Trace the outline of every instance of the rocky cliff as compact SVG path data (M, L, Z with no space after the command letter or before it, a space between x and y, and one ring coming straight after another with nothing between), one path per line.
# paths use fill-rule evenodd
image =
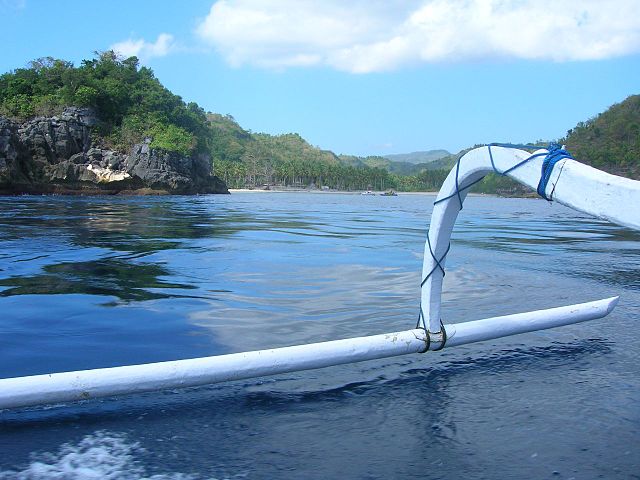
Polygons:
M35 118L20 125L0 116L0 194L37 193L59 193L100 194L127 193L169 193L173 194L228 193L226 185L218 178L211 175L210 159L205 155L186 157L176 153L166 152L150 148L150 140L134 146L128 154L105 149L92 139L91 131L97 120L89 109L69 107L60 116Z

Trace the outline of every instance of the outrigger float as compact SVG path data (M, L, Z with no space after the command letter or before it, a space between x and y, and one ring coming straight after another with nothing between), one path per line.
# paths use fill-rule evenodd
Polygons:
M541 196L585 213L634 229L640 229L640 182L608 174L573 160L570 155L557 145L531 153L511 145L493 144L472 150L462 157L446 179L436 199L426 242L422 275L420 319L416 328L400 332L264 350L192 359L13 378L0 379L0 409L16 408L210 384L318 368L431 351L492 339L592 320L609 315L619 299L615 297L580 304L446 325L441 322L440 309L445 260L453 227L470 186L492 171L511 177L522 184L537 190Z

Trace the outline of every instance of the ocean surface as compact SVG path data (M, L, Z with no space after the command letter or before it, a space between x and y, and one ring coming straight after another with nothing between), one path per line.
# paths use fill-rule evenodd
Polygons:
M640 479L640 234L541 200L469 197L455 227L443 295L443 321L453 323L621 295L619 306L605 319L435 352L198 388L0 412L0 479L416 479L556 479ZM422 256L434 196L378 197L340 194L238 193L230 196L160 197L0 197L0 378L204 356L412 329L417 320Z

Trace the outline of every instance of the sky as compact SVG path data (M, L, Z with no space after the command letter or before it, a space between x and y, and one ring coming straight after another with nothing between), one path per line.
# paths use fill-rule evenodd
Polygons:
M100 51L114 49L124 56L137 55L142 63L152 69L163 84L186 101L194 101L208 111L231 115L247 130L276 134L297 132L314 145L342 154L379 155L436 149L454 152L475 144L495 142L520 143L561 138L578 122L587 120L630 95L640 93L640 0L222 0L154 1L141 0L0 0L0 73L26 66L29 61L46 55L78 63Z

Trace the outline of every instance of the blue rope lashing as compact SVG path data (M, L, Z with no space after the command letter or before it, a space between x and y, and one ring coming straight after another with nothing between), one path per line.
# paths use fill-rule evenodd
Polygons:
M552 172L553 168L558 161L567 158L573 159L569 152L563 149L556 143L550 143L547 148L547 153L537 153L530 156L509 168L503 171L498 170L495 164L492 152L492 147L497 147L517 149L537 149L541 146L526 144L490 143L487 147L493 171L498 175L505 176L514 170L529 162L535 158L544 156L541 177L537 191L539 195L547 200L552 201L544 193ZM434 201L434 205L441 203L454 197L457 197L459 202L459 209L462 210L463 206L461 192L470 188L481 181L484 177L482 177L464 186L459 186L459 171L462 155L456 163L455 186L455 193Z
M547 153L535 153L509 168L503 171L499 171L495 164L492 152L492 147L499 147L517 149L540 149L538 145L524 144L492 143L487 145L490 160L493 171L498 175L505 176L514 170L529 162L535 158L545 156L542 165L541 177L537 189L537 193L543 198L549 201L552 200L551 196L547 197L545 191L556 163L563 159L573 159L570 153L565 150L557 143L550 143L547 148ZM434 201L434 205L444 202L454 197L458 197L459 209L462 210L463 204L461 193L481 181L484 176L462 187L459 184L459 172L461 160L465 155L461 155L456 162L455 181L455 193ZM436 264L421 282L421 289L433 273L440 268L444 278L445 270L441 263L449 252L451 245L449 244L443 256L439 260L435 255L432 249L429 237L427 234L427 242L430 254ZM427 330L426 320L421 304L418 318L418 322L416 328L420 328L421 323L425 330ZM444 347L446 340L445 336L442 346L439 349ZM444 327L442 326L442 330L444 333Z
M565 150L557 143L551 143L548 148L548 153L543 161L541 171L541 177L537 189L537 193L543 198L549 201L553 201L550 195L548 198L545 192L554 167L559 161L566 158L573 159L570 153Z
M431 270L425 277L420 284L421 288L438 268L442 273L443 277L447 274L442 264L448 253L452 245L449 243L446 250L440 259L436 257L431 245L429 236L427 234L427 243L430 255L436 264ZM416 328L421 328L420 326L421 322L425 330L428 330L424 316L422 305L420 305L420 309L417 323Z
M422 328L426 331L428 330L425 319L424 318L424 314L421 303L420 305L418 319L416 326L416 328ZM427 338L429 337L427 334Z
M422 281L420 285L422 287L433 273L436 269L440 269L444 277L446 274L445 270L441 263L446 257L452 245L449 243L446 250L440 259L436 257L432 249L429 237L427 234L427 243L431 257L435 261L436 265L432 269L425 277Z
M447 335L446 330L442 321L441 319L440 322L440 332L442 335L442 341L439 347L432 350L433 351L439 351L444 349L446 345L447 339ZM429 345L430 347L430 343L429 341Z
M424 318L424 313L422 309L422 306L420 304L420 312L418 316L418 320L416 325L416 329L422 328L425 332L426 347L423 353L429 352L431 344L431 340L430 336L428 332L428 328L426 322Z

